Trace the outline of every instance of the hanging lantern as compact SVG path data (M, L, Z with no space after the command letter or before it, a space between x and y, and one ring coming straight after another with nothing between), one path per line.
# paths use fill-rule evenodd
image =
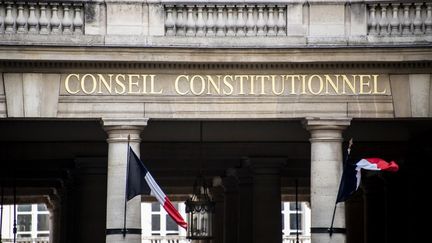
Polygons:
M193 195L185 202L186 206L187 220L188 220L187 239L198 240L212 239L212 224L215 206L215 203L211 199L209 194L209 190L206 184L205 179L201 174L195 181L193 189Z

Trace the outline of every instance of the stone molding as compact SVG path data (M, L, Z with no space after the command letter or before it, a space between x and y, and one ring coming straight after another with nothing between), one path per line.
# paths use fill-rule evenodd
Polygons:
M116 118L102 118L102 124L105 131L107 132L108 136L107 143L124 143L129 141L139 143L141 142L140 134L147 124L149 118L136 118L132 119Z
M311 135L310 142L342 142L343 140L342 135L342 131L346 129L351 123L351 118L306 118L303 122L305 128L309 131Z

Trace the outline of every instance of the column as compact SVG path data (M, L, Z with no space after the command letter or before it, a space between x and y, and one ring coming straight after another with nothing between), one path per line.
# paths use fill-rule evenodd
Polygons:
M249 167L245 164L250 162L245 160L243 163L243 168L237 169L238 190L239 202L239 208L238 213L239 217L238 234L238 242L253 242L252 237L253 237L251 233L253 228L253 193L253 180L252 173Z
M229 169L227 177L223 178L223 184L225 196L224 199L224 210L225 208L224 217L224 238L223 243L237 243L237 237L238 215L238 193L237 182L235 177Z
M127 149L128 139L130 135L130 145L137 155L140 155L140 133L147 124L147 119L143 118L139 119L123 119L109 118L103 120L103 126L108 135L108 160L107 185L106 243L120 243L124 242L131 243L141 243L141 214L140 209L141 197L138 196L127 202L126 225L127 229L126 233L126 237L123 237L123 227L125 194L126 176L128 148Z
M345 209L343 203L338 203L334 223L334 232L331 238L327 230L330 225L343 167L342 166L342 132L350 123L350 119L345 118L337 119L324 119L313 118L305 120L305 126L312 136L310 138L311 146L311 229L312 243L342 243L346 242L345 229Z
M50 216L49 226L50 230L49 241L51 243L58 243L60 242L59 237L60 217L59 202L60 198L57 196L59 195L55 192L49 196L49 203L47 203L47 208L49 212Z
M213 243L222 243L223 241L223 231L224 223L223 219L224 211L224 195L221 178L219 177L218 179L214 179L213 182L213 187L210 188L210 193L212 198L215 203L215 213L213 219L213 239L210 241Z
M286 163L285 159L279 158L251 158L250 160L253 173L253 243L260 243L264 242L269 243L282 243L282 226L281 203L280 168Z

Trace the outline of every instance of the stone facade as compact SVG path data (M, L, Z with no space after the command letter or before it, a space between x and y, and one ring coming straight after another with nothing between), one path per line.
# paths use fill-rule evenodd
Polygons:
M2 121L19 120L29 121L100 120L107 135L107 180L106 228L115 233L106 235L106 242L139 242L140 215L139 198L128 203L128 224L136 232L125 238L118 234L124 212L117 209L123 205L124 183L126 161L127 135L133 134L131 144L139 155L142 131L149 121L188 121L192 120L231 121L304 120L304 126L310 133L310 200L312 204L312 226L323 230L330 215L341 170L343 131L355 120L396 120L400 118L432 118L432 5L429 1L321 0L267 0L243 1L141 0L123 1L115 0L79 1L69 0L41 1L0 1L0 117ZM224 198L218 200L225 203L223 209L224 220L219 219L218 239L228 242L243 241L280 243L282 238L280 229L281 172L285 159L277 156L283 152L273 151L268 157L248 158L246 164L236 168L236 174L224 177ZM337 242L346 242L346 236L339 233L332 238L318 232L312 232L312 243ZM69 222L57 214L55 222L62 220L64 228L53 233L54 243L67 238L65 226ZM339 204L335 222L337 228L345 228L344 204ZM62 200L58 210L70 214L70 202ZM290 143L308 142L303 136L286 139ZM236 215L237 203L252 201ZM257 221L266 216L272 221L251 225L251 220ZM269 212L259 210L268 202L272 205ZM79 236L89 240L93 237L84 233ZM220 227L221 222L236 228ZM104 179L99 178L96 185L103 185ZM91 198L92 190L82 193ZM290 129L298 131L298 126L291 125ZM103 221L99 212L96 222ZM233 136L225 141L237 141ZM242 147L233 147L238 152Z

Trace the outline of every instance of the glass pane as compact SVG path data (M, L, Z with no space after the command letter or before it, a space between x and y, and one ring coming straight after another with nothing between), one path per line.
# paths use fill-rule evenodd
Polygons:
M37 217L37 230L40 231L48 231L49 229L49 215L47 214L38 214Z
M49 234L37 234L37 237L49 237Z
M159 212L160 210L160 204L158 202L154 202L151 204L152 212Z
M17 234L17 238L31 238L31 234Z
M295 202L291 202L290 205L290 209L291 211L295 211L296 209L296 204ZM302 206L301 202L298 202L298 210L301 211L302 207Z
M169 215L166 215L166 230L169 231L173 231L178 230L177 224L175 223Z
M160 229L160 215L152 215L152 231L159 231Z
M38 204L37 206L37 210L40 211L45 212L43 211L48 211L46 205L44 204Z
M17 215L17 219L18 231L31 231L31 215Z
M293 229L297 229L296 219L296 214L290 214L290 227L291 231ZM301 214L298 214L298 224L299 228L298 229L301 230L302 228L302 219Z
M283 212L285 204L283 201L281 204L281 209Z
M17 205L17 211L22 212L30 212L31 210L31 205L29 204L20 204L22 205Z

